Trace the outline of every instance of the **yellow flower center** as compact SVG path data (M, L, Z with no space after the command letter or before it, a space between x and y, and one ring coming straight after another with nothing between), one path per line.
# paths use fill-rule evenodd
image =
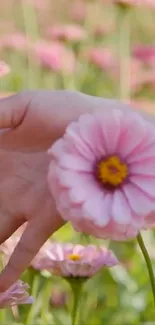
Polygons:
M109 185L113 187L117 187L118 186L124 181L127 176L128 172L128 169L126 164L121 162L121 160L116 156L112 156L104 160L103 160L98 163L97 170L97 175L99 180L105 185Z
M73 261L76 261L80 260L81 256L78 254L71 254L67 256L69 257L68 258Z

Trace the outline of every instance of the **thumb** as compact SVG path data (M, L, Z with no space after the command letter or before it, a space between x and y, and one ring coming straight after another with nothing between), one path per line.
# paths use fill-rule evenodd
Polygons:
M21 124L26 114L28 107L33 95L33 92L29 91L25 92L18 93L4 98L0 98L0 129L16 128L17 127Z

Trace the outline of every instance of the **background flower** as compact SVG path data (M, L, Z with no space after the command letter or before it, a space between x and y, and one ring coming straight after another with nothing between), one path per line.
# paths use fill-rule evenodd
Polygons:
M28 285L19 280L13 285L5 292L4 293L0 293L0 308L5 308L22 304L32 304L34 300L33 297L29 296L28 292L27 291L29 287Z
M5 62L1 61L0 61L0 77L2 77L6 75L10 72L10 68Z
M40 260L38 260L38 269L43 270L50 270L53 274L58 275L64 277L91 277L103 267L110 267L118 264L118 261L112 252L108 250L104 247L96 247L92 245L85 246L79 245L73 245L69 243L64 245L62 244L56 243L51 245L48 249L44 251L44 255L40 256Z

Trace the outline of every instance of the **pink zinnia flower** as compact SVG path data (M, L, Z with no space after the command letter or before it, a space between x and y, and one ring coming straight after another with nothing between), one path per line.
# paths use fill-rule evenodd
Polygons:
M49 43L45 41L40 41L35 45L33 53L35 59L44 67L52 69L53 71L60 72L62 71L72 73L75 69L76 62L74 54L71 49L69 49L65 48L62 44L56 42L50 43Z
M19 32L13 32L15 33L10 33L2 36L0 40L0 48L3 49L11 49L19 51L27 50L29 45L30 40L29 40L27 36Z
M0 78L8 74L9 74L10 70L10 69L9 65L4 62L5 61L0 61Z
M118 264L118 261L112 252L108 250L104 247L96 247L92 245L85 246L79 245L74 245L69 243L63 245L55 243L47 250L44 255L40 260L40 270L48 270L54 274L64 277L91 277L103 267L107 266L111 267Z
M86 30L82 27L80 25L72 24L64 25L55 25L51 27L49 27L47 31L47 35L51 37L53 40L57 40L70 41L77 42L85 40L87 36Z
M140 46L136 46L133 51L133 54L136 58L137 59L150 66L154 65L155 67L155 46L149 45L138 45Z
M56 201L57 208L59 212L65 220L71 221L73 226L78 230L99 237L110 238L116 240L124 240L136 236L142 227L146 227L155 221L155 217L152 213L155 209L155 130L153 125L145 120L138 114L130 111L110 110L107 107L107 111L103 111L92 114L86 114L80 117L78 121L70 124L66 130L64 137L58 140L52 147L49 152L52 157L48 178L51 191Z
M29 295L27 291L29 287L28 284L23 283L23 282L19 280L9 288L6 292L2 293L0 293L0 309L22 304L32 304L34 301L33 297L29 296Z
M114 68L116 65L116 61L115 61L113 53L108 49L106 48L93 48L86 52L85 55L85 56L89 62L95 65L100 69L105 70L105 69Z

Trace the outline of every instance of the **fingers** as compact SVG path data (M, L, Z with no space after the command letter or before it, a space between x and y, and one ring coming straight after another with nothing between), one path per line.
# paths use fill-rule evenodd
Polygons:
M26 113L27 108L30 101L33 95L33 92L27 91L29 92L20 93L4 98L0 99L0 129L2 129L15 128L21 124L23 120Z
M52 233L54 232L64 224L61 218L55 214L55 217L51 216L45 219L41 218L38 221L38 218L32 220L28 224L10 259L7 265L0 275L0 292L4 292L18 279L23 272L28 266L34 257L41 247Z
M23 218L21 219L17 218L19 219L10 218L10 216L5 216L7 215L1 213L0 218L0 245L6 241L22 224L24 224L25 220L24 222Z

